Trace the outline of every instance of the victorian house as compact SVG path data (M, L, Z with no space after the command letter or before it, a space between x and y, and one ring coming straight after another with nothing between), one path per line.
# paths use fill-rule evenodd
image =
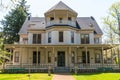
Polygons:
M77 17L78 13L69 7L61 1L60 2L51 8L46 12L44 13L44 17L30 17L32 16L27 17L18 34L20 38L19 43L11 44L6 44L5 47L6 49L10 49L11 53L12 52L10 64L6 64L6 69L8 68L21 67L27 69L29 68L34 69L44 69L48 67L48 65L52 65L52 69L59 67L75 68L73 66L77 65L79 69L96 69L99 67L111 67L114 69L118 69L120 65L116 64L115 57L117 55L119 55L117 49L118 51L118 45L112 44L114 45L106 44L102 44L102 36L103 34L99 26L94 18L95 17Z

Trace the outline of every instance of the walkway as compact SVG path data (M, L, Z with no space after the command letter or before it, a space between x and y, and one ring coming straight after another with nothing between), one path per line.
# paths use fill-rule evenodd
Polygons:
M61 73L59 74L54 74L53 79L51 80L75 80L71 74L65 73Z

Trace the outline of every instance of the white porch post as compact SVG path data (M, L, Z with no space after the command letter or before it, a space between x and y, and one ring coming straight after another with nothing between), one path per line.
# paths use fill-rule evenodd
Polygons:
M23 47L20 47L20 67L22 67L22 59Z
M53 58L53 64L55 68L56 62L56 58L55 60L56 57L54 51L54 47L52 48Z
M68 47L68 51L69 49L68 54L68 65L70 68L71 64L70 66L71 62L71 47Z
M44 54L45 52L44 56L44 60L47 65L48 61L48 56L47 51L47 47L44 48Z
M103 48L102 46L101 55L101 60L102 58L101 62L103 68L104 65L104 61L103 54Z

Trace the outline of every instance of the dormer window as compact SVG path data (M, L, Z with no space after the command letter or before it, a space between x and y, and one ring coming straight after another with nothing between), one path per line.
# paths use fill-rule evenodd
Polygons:
M50 21L53 21L54 19L54 17L50 17Z
M72 20L71 17L68 17L68 21L71 21Z

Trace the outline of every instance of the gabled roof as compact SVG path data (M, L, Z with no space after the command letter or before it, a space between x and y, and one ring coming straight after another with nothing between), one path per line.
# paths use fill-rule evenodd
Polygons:
M54 10L68 10L77 14L77 12L72 9L64 3L61 1L60 2L51 8L45 13L47 13Z

